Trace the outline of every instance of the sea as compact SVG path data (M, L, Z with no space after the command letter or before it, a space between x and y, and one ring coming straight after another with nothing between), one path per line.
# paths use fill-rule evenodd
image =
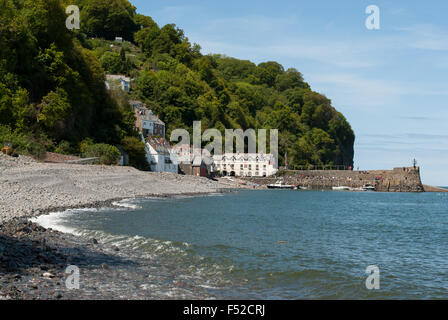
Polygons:
M116 203L113 208L92 209L57 212L38 218L37 222L47 227L87 237L94 237L101 242L112 244L158 261L164 266L172 266L177 278L190 279L191 288L206 288L211 298L240 299L448 299L448 193L392 193L280 190L250 190L231 193L187 197L128 199Z

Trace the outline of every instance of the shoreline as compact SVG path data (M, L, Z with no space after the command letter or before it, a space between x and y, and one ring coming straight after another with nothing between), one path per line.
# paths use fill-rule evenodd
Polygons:
M54 164L36 162L30 158L22 156L18 158L13 158L0 154L0 168L2 175L0 182L0 223L16 217L33 217L45 213L66 209L73 209L109 205L113 202L128 198L151 197L164 197L184 195L198 195L223 192L239 189L238 184L227 184L201 177L179 175L168 173L143 172L131 167L90 165Z
M94 208L117 208L112 204L126 199L143 198L174 198L178 196L189 196L193 197L232 192L239 190L237 184L222 183L205 178L161 173L142 172L130 167L113 167L103 166L39 163L28 157L11 158L0 154L0 168L2 175L0 182L0 300L9 299L181 299L206 299L216 297L215 290L203 288L201 284L185 282L174 270L176 266L166 266L161 261L162 257L147 259L130 250L102 243L97 240L44 228L28 219L56 212ZM82 286L80 290L68 290L64 284L68 275L65 271L68 265L77 265L80 269Z
M121 197L105 200L101 200L76 206L66 206L50 207L40 210L33 211L30 215L26 215L19 217L13 217L12 219L22 218L27 220L38 217L40 216L58 212L62 212L70 210L98 209L103 208L117 208L121 207L113 204L128 199L172 198L181 197L179 196L191 197L210 196L214 194L221 194L237 192L239 189L235 188L235 189L228 188L230 189L226 189L209 192L188 193L166 194L152 194L142 195L130 197Z
M426 192L430 192L437 193L437 192L441 193L448 192L448 189L442 188L435 186L434 186L423 184L424 190Z
M120 247L91 238L44 228L38 224L22 218L17 218L0 225L0 300L130 300L177 299L220 299L219 288L206 289L202 283L184 280L181 273L175 269L179 266L165 264L163 254L147 257L139 252L126 247ZM65 283L70 275L67 271L68 266L76 266L79 271L79 289L69 289Z
M30 219L59 212L74 210L118 208L125 211L131 210L112 204L130 198L126 197L97 202L80 207L51 208L41 211L39 215L15 217L0 224L0 300L125 300L180 299L185 300L226 298L219 294L220 289L184 280L181 273L166 271L178 267L164 263L163 253L155 257L147 258L139 249L135 250L105 242L92 237L57 230L50 227L47 228ZM66 268L74 265L80 269L80 289L67 289L66 282L69 275ZM137 197L142 199L167 198L173 199L179 196L196 197L235 192L229 189L222 192L198 193L188 193Z

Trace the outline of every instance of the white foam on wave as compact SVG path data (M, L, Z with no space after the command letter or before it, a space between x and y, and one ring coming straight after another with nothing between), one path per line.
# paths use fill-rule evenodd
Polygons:
M115 235L99 230L90 230L80 227L74 227L69 225L70 218L78 214L85 212L95 212L110 211L112 208L105 208L68 209L68 210L55 212L30 219L33 222L45 228L50 228L64 233L71 234L85 238L96 238L100 243L107 244L112 244L120 248L133 251L137 250L141 258L152 260L162 257L167 257L171 261L174 256L176 260L185 258L190 255L185 249L191 246L188 242L175 243L166 240L149 238L137 235L133 236L123 235ZM205 281L203 280L217 277L221 278L223 271L221 266L214 264L207 266L203 264L204 257L196 254L192 261L186 259L185 263L190 266L188 269L188 275L201 283L200 287L207 289L215 289L217 284L212 281ZM124 210L119 208L111 210ZM169 292L164 295L171 296Z
M134 198L129 198L131 199L125 199L118 201L113 202L112 205L116 207L134 210L140 209L143 208L139 205L135 203L138 200Z
M67 226L65 222L70 216L77 214L81 214L84 212L99 212L111 210L112 209L105 207L100 208L92 208L72 209L68 209L64 211L60 211L52 212L48 214L38 216L30 219L30 221L39 225L47 229L52 229L63 233L74 234L72 235L82 236L83 232L75 228Z
M64 225L64 219L73 214L73 210L67 210L65 211L53 212L49 214L36 217L30 219L30 221L39 225L47 229L52 229L64 233L72 234L76 235L80 235L78 231L74 228Z
M219 289L218 287L214 286L207 285L205 284L200 284L197 286L207 289Z

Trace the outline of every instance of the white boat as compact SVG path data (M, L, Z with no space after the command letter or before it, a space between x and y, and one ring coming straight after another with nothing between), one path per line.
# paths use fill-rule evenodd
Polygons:
M363 187L363 191L376 191L374 186L367 184Z
M267 187L269 189L293 189L296 187L292 185L286 185L279 181L278 181L274 184L268 184Z
M346 186L339 186L337 187L333 187L331 188L335 191L350 191L350 187Z

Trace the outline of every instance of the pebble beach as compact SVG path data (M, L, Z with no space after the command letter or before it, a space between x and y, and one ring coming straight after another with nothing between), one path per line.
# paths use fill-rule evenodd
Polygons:
M188 283L176 278L176 272L158 261L136 256L130 251L100 243L95 239L87 239L44 228L30 221L31 218L52 212L75 208L95 208L113 205L113 202L128 198L149 197L168 197L178 195L197 195L230 191L232 186L205 178L164 173L142 172L130 167L40 163L28 157L22 156L15 158L0 154L0 299L183 299L212 298L214 296L192 283ZM70 290L66 288L65 281L68 275L64 273L68 265L78 265L83 273L83 286L78 290Z

